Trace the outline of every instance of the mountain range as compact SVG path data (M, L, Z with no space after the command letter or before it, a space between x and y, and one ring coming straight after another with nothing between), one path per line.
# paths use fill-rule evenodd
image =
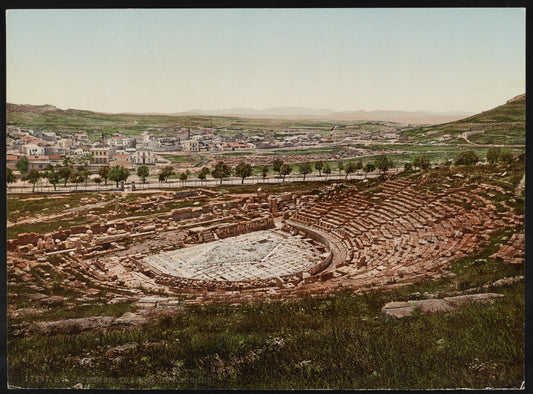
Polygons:
M260 110L247 108L235 108L219 110L202 110L196 109L185 112L174 114L178 115L231 116L249 118L280 119L322 119L342 121L386 121L402 123L419 124L436 124L449 122L465 118L473 114L468 112L442 112L444 113L429 111L388 111L382 110L366 111L362 110L354 111L336 111L329 109L314 109L302 107L279 107Z
M133 115L154 115L187 116L195 115L206 116L227 116L244 118L310 120L355 121L384 121L408 124L438 124L450 122L468 117L473 113L461 112L451 112L413 111L386 111L382 110L368 111L361 110L355 111L336 111L329 109L314 109L302 107L278 107L260 110L248 108L234 108L218 110L207 110L195 109L189 111L169 114L159 113L126 113ZM73 110L63 110L52 105L32 105L7 103L7 112L49 113L59 113L68 112Z

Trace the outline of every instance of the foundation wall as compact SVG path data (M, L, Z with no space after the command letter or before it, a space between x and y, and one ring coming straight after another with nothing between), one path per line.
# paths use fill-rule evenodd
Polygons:
M328 256L320 263L309 270L308 273L312 275L322 271L329 266L332 260L333 256L331 249L331 245L329 240L325 237L320 234L309 229L292 222L287 223L288 226L294 228L299 231L304 233L307 237L325 246L328 252Z

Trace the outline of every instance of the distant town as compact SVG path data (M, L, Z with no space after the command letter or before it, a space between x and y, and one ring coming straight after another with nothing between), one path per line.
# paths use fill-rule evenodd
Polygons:
M6 164L18 177L17 163L22 157L26 157L28 162L28 170L44 170L50 165L61 165L65 157L80 159L84 157L90 171L96 171L103 166L121 166L131 171L140 166L152 166L168 164L160 155L199 152L231 152L289 148L300 148L339 145L367 145L383 141L389 143L408 141L408 137L399 133L414 126L382 122L368 122L383 127L377 131L356 133L352 132L339 133L334 125L329 135L311 130L290 130L286 131L256 130L232 129L233 135L221 135L217 127L207 128L202 127L173 129L150 128L137 137L127 136L120 132L107 136L95 129L94 134L100 137L95 141L90 141L88 133L82 131L57 133L31 129L24 127L7 126L7 147Z

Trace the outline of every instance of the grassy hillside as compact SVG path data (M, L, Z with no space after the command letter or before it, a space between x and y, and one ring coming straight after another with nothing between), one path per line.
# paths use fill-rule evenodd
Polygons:
M110 134L120 131L126 135L135 136L150 128L177 128L193 126L209 127L212 123L219 124L231 122L231 118L215 118L190 116L176 117L165 115L142 115L120 114L106 114L76 110L68 110L61 113L49 112L45 113L23 112L7 112L7 126L16 126L55 132L68 131L72 132L83 131L97 136L96 131Z
M293 131L296 135L300 129L310 129L323 134L329 134L333 125L337 125L339 131L372 132L378 129L394 129L394 124L389 122L342 121L318 120L250 119L246 118L215 116L185 116L163 115L113 114L107 114L78 110L54 111L38 113L25 110L18 110L16 106L8 107L6 123L10 126L24 127L54 132L68 131L73 132L84 131L96 139L100 133L111 134L119 131L129 136L135 136L150 128L163 129L178 129L184 127L218 127L222 135L235 135L245 131L252 134L263 134L264 130L275 132L280 131ZM158 133L155 129L150 133Z
M438 141L442 135L449 134L458 137L465 132L472 132L467 138L474 144L493 144L516 145L525 145L525 106L526 100L524 96L515 100L511 100L505 104L495 108L461 120L449 123L417 128L403 132L404 135L411 136L414 140L425 143L433 141ZM464 138L459 138L450 143L468 143Z

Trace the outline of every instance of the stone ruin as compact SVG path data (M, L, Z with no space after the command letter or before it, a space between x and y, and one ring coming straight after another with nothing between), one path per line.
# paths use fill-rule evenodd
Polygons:
M491 191L506 192L494 186L466 184L460 187L446 187L440 192L419 192L415 183L405 179L390 179L380 184L378 193L371 194L364 188L333 184L314 194L296 193L269 194L261 192L224 201L211 200L210 204L170 210L150 218L106 221L79 226L46 234L21 234L7 243L9 255L44 261L51 255L62 254L66 266L84 272L88 280L111 287L136 288L183 296L185 303L202 303L218 301L238 302L330 294L339 290L366 291L373 288L392 288L426 279L438 278L450 274L445 270L452 260L473 253L495 230L523 224L524 216L497 212L496 206L482 194ZM265 260L248 258L241 267L215 259L201 259L235 237L234 249L253 242L247 237L239 244L239 236L269 232L294 240L296 246L285 250L306 249L310 255L281 254ZM524 239L521 234L513 236L494 256L512 262L523 261ZM126 208L133 209L147 209L146 203L166 204L176 199L170 192L155 196L141 197ZM154 236L164 239L162 251L124 249L123 242L144 242ZM179 198L206 198L206 192L188 191L190 195Z

